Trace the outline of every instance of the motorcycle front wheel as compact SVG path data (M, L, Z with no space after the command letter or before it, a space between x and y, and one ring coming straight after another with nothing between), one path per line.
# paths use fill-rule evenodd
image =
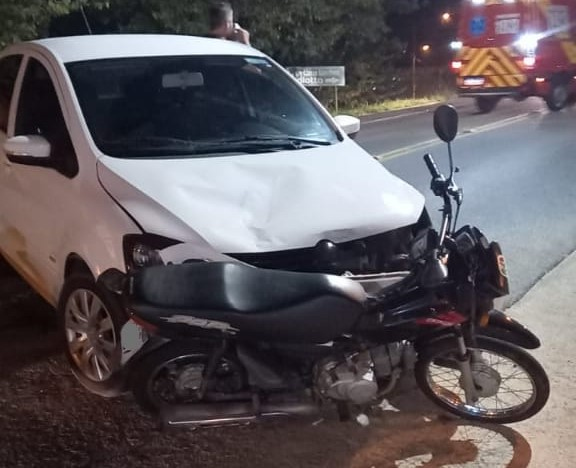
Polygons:
M484 337L477 337L477 347L471 349L471 368L478 398L473 402L467 402L458 357L457 343L455 338L446 338L421 351L415 369L415 377L420 388L428 398L444 409L463 418L474 421L501 424L513 423L527 419L539 412L547 402L550 390L548 377L540 364L529 354L519 347L505 342Z

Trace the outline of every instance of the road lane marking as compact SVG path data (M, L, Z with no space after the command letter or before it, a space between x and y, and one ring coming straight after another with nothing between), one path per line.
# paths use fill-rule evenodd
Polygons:
M415 151L424 149L441 143L441 139L435 138L436 139L429 140L388 152L378 155L373 156L379 161L382 162L397 158L398 157Z
M468 129L462 132L462 136L472 134L476 134L503 127L510 124L523 120L537 113L531 112L525 113L498 121L483 125L479 127Z
M488 124L487 124L474 128L465 130L459 133L458 140L465 138L472 135L475 135L503 127L526 119L535 113L529 112ZM437 138L404 147L374 156L374 158L381 162L388 161L407 154L420 150L426 149L443 142Z
M431 112L431 109L424 109L426 110L415 111L417 112L401 113L396 115L369 120L362 122L363 125L388 121L395 120L403 118L410 117L427 113ZM433 104L429 106L436 105Z

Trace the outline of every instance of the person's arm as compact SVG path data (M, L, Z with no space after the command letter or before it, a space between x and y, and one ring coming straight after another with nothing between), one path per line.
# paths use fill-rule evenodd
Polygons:
M234 29L232 37L232 39L238 42L248 45L250 45L250 35L248 31L244 29L237 23L234 24Z

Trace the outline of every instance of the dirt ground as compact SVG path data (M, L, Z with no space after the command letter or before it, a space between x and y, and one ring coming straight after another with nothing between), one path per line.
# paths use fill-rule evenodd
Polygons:
M129 396L107 400L90 394L78 385L69 371L61 351L55 324L55 312L6 267L0 269L0 467L259 467L290 468L295 467L408 468L420 466L431 467L501 467L522 468L528 466L531 456L530 447L524 438L512 429L501 427L475 426L440 414L424 400L411 381L404 382L401 390L366 428L354 422L341 423L332 418L318 421L292 420L269 422L259 425L193 430L185 429L161 431L153 421L139 411Z

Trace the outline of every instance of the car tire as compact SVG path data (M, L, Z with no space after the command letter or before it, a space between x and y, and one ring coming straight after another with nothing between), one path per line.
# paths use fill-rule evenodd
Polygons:
M124 393L125 381L121 366L121 328L127 320L127 315L117 298L93 281L92 276L85 274L72 274L66 281L61 294L58 308L59 312L61 334L65 347L65 354L78 381L92 393L106 397L113 397Z
M568 86L560 80L556 80L551 83L550 91L545 100L548 107L551 111L560 111L568 104L570 97Z
M485 114L492 112L500 101L500 96L480 96L475 98L476 107L480 113Z

